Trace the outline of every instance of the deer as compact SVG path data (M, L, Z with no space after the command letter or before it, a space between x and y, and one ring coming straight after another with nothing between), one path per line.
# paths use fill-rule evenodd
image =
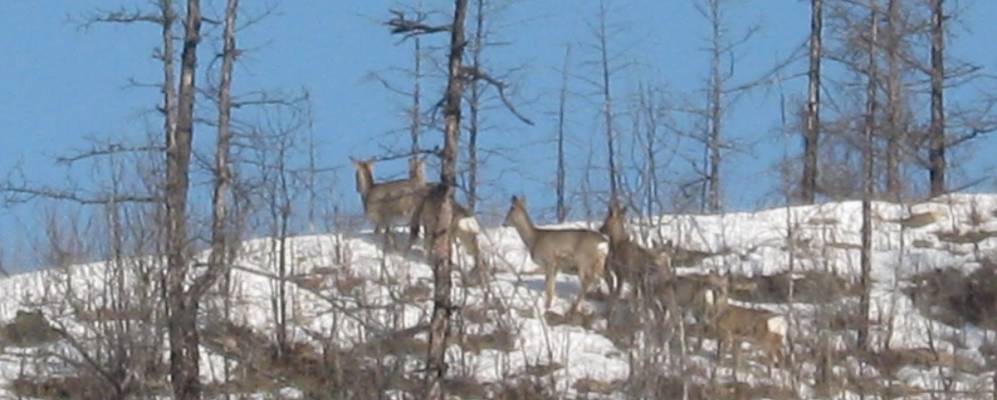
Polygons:
M351 159L356 169L356 188L361 197L366 217L374 224L374 234L383 233L385 247L394 247L390 228L397 223L405 223L409 222L414 211L421 202L427 191L422 161L414 158L409 161L409 177L405 179L375 183L373 171L374 160L359 160Z
M624 224L627 210L614 199L610 202L607 214L598 232L608 236L610 245L607 262L608 266L607 270L615 276L611 299L615 301L620 295L624 282L629 282L633 287L633 298L638 298L649 272L660 271L666 271L670 268L668 253L663 251L655 253L630 239ZM608 273L606 279L609 284Z
M777 313L767 310L745 307L729 304L728 298L729 281L716 291L716 296L712 305L714 309L712 326L718 335L717 350L717 360L721 359L724 347L733 346L735 365L733 371L736 382L740 361L740 350L742 342L747 342L762 349L766 354L768 373L772 375L773 364L781 366L783 361L783 349L788 329L788 323L785 317Z
M555 289L555 279L560 268L576 268L580 279L581 289L571 308L570 313L574 313L593 282L598 283L598 278L604 275L606 261L609 251L609 239L597 232L586 229L545 229L536 227L527 212L526 199L512 196L511 205L502 226L515 228L533 261L545 270L545 309L550 309Z
M413 213L410 222L410 243L415 242L419 234L420 226L425 227L423 246L428 251L428 242L431 235L430 230L437 226L438 214L442 203L446 196L446 187L442 184L431 184L417 207ZM478 235L480 231L480 225L471 211L454 201L452 203L453 209L451 229L459 242L465 247L467 252L472 256L476 269L485 267L478 243Z

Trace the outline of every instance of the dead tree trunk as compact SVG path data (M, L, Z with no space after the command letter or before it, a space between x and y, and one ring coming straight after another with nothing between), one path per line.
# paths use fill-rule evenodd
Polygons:
M711 26L710 51L711 56L710 65L710 75L708 87L707 124L706 149L707 153L707 166L705 183L706 187L705 194L705 211L713 213L719 211L721 207L720 192L721 132L722 109L721 100L723 88L723 76L721 75L720 64L724 45L723 44L720 9L720 0L708 0L709 7L708 12Z
M412 108L410 112L411 116L410 128L411 146L411 157L413 161L417 158L420 151L419 144L419 137L421 130L421 50L421 43L419 37L414 37L414 84L412 94Z
M467 10L467 0L455 0L455 9L451 32L448 77L444 108L445 137L442 156L441 181L446 190L446 196L440 207L439 217L432 235L432 256L434 281L433 310L430 324L427 360L426 398L443 400L446 396L443 384L447 369L445 357L446 343L449 332L451 316L454 310L451 297L452 279L451 275L452 267L450 229L453 211L453 196L456 183L456 168L461 112L462 84L463 80L461 62L465 46L464 27Z
M200 399L201 393L199 378L199 341L196 323L196 303L190 301L185 290L190 261L187 251L187 219L186 210L189 185L189 171L194 118L196 64L197 58L196 52L200 37L201 14L199 0L187 0L184 41L181 57L181 68L175 130L168 132L166 151L166 182L167 248L167 306L169 311L167 328L170 344L170 374L174 397L180 400Z
M231 91L232 73L237 52L235 42L236 18L239 0L227 0L224 21L222 62L218 92L218 121L214 170L214 184L212 201L211 246L207 272L199 278L191 292L195 315L202 295L222 276L226 276L227 264L230 259L229 247L232 236L228 220L228 205L227 201L230 191L232 176L229 159L231 136L231 122L232 102ZM228 285L224 284L223 293L225 319L229 317ZM227 360L222 368L226 382L230 379L230 367Z
M228 0L225 13L222 62L218 92L218 127L214 171L215 179L213 191L212 204L211 249L208 264L208 272L202 278L205 286L210 286L223 271L230 236L227 226L228 205L227 200L232 177L229 162L231 135L230 125L232 106L231 89L232 73L237 52L235 44L235 28L238 0ZM206 288L195 287L194 294L199 297Z
M614 137L615 133L613 123L613 109L612 104L610 72L607 38L608 34L606 24L607 16L606 1L600 1L599 30L598 34L602 81L603 107L607 145L609 182L610 188L610 199L617 199L618 193L618 173L615 160L615 154Z
M867 85L863 148L863 181L861 243L861 253L860 257L861 273L860 281L862 293L860 299L860 311L862 320L858 332L858 345L861 350L867 350L869 343L869 321L871 282L871 245L872 236L871 201L873 195L874 187L873 137L876 123L876 87L877 77L876 54L878 29L876 5L874 0L870 0L870 29L868 37L868 48Z
M820 91L822 40L822 0L811 0L811 20L809 64L808 79L809 83L808 92L806 130L804 138L804 160L801 190L802 199L804 203L811 204L815 202L817 187L818 163L818 150L820 135Z
M946 189L945 177L946 171L946 163L945 154L946 150L945 135L945 116L943 96L944 88L944 35L943 24L944 20L943 0L931 0L931 72L930 76L931 96L931 116L929 138L929 168L930 192L933 197L945 193Z
M886 88L887 92L886 131L887 138L886 155L886 192L892 200L899 200L902 191L900 179L900 149L902 129L901 114L902 107L901 102L901 88L900 51L901 39L900 16L900 5L898 0L889 0L887 8L887 25L889 30L885 45L887 54L887 67Z
M558 222L564 222L567 216L567 211L565 201L565 182L566 174L564 150L566 105L567 99L571 49L569 44L566 48L564 61L564 65L562 71L562 84L559 95L558 119L557 130L557 160L556 183L556 213Z
M480 83L476 78L468 82L470 93L468 101L469 116L468 133L468 182L467 195L468 206L471 211L476 210L478 180L478 174L479 164L477 148L478 137L480 129L480 121L479 114L481 106L482 88ZM472 67L476 72L482 69L481 62L484 40L484 6L485 0L476 0L475 30L471 54Z

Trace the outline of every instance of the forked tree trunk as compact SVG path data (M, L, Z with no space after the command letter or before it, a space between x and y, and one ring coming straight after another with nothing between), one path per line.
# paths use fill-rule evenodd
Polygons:
M931 110L931 114L929 146L929 175L931 196L938 196L946 192L945 176L946 172L946 163L945 154L946 150L945 135L945 117L943 93L944 89L944 35L943 24L944 20L943 7L943 0L931 0Z
M176 129L168 133L166 153L166 178L167 250L167 305L169 313L167 323L170 346L170 377L175 398L181 400L201 399L201 392L199 377L199 341L196 323L196 303L191 302L184 290L190 262L186 247L187 239L186 210L189 185L189 170L193 132L197 46L200 40L201 17L199 0L187 0L184 41L181 57L181 68L176 123Z
M456 185L456 167L461 113L462 83L462 71L461 62L465 45L464 30L467 8L467 0L455 0L455 10L451 33L448 78L444 108L445 130L444 147L442 155L441 181L446 190L446 196L440 207L436 226L432 234L432 257L434 281L433 311L430 323L427 361L426 398L441 400L445 399L444 380L447 370L445 357L446 343L450 328L450 321L453 310L451 295L452 281L451 234L450 229L453 212L453 196Z
M820 135L820 87L822 43L822 0L811 0L811 21L809 65L808 78L809 83L808 92L806 128L804 139L804 162L801 189L801 196L804 203L811 204L815 202L817 187L818 163L818 151Z

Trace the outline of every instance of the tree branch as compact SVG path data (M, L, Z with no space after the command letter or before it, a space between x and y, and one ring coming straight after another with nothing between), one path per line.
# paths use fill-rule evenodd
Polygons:
M509 111L521 121L528 125L533 126L534 124L530 119L522 115L512 104L508 99L505 94L506 83L491 76L479 68L472 66L463 66L461 73L465 79L474 80L482 80L490 84L496 88L503 103Z
M415 19L408 19L403 11L395 10L388 11L395 16L383 24L391 28L391 34L398 35L403 35L403 41L409 38L421 35L443 32L449 32L452 25L448 24L433 26L424 23L425 18L425 14L417 11Z

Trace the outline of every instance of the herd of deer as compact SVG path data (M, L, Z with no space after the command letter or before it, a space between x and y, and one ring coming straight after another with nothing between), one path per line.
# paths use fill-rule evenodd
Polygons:
M624 225L626 210L614 201L610 203L607 215L599 231L584 229L547 229L537 227L530 218L524 198L513 196L503 225L515 228L533 261L545 271L545 309L551 308L557 274L561 269L577 271L581 288L569 311L574 314L589 290L603 277L611 292L609 309L620 296L625 283L630 285L632 297L651 296L661 299L670 315L677 316L679 308L699 314L718 336L718 356L726 345L733 345L736 375L741 342L748 342L760 347L767 352L769 371L773 362L781 362L783 345L788 326L785 317L770 311L729 304L727 298L729 279L714 272L706 275L677 275L670 269L670 242L663 250L653 251L632 240ZM426 183L422 161L414 158L410 162L408 179L374 183L373 161L352 160L356 170L356 187L361 197L366 217L374 224L375 234L383 233L385 246L395 247L391 226L408 223L410 231L409 245L418 238L420 227L435 227L438 209L446 193L441 183ZM454 203L453 229L458 240L473 258L476 267L484 265L477 239L481 229L472 212Z

